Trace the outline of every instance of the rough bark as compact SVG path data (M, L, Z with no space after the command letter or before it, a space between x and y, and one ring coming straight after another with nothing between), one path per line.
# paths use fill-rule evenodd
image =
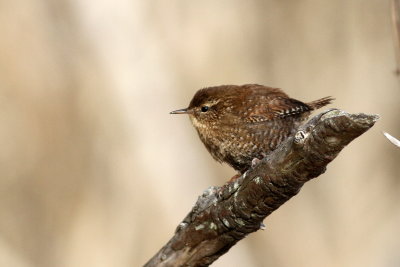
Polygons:
M228 183L221 187L209 187L199 198L190 212L178 226L174 235L166 245L151 259L145 265L146 267L157 266L208 266L226 252L234 245L248 234L263 228L262 220L299 192L304 183L316 177L325 172L327 164L332 161L345 146L372 127L378 119L378 115L351 114L335 109L317 115L299 129L295 135L289 138L279 147L237 179Z

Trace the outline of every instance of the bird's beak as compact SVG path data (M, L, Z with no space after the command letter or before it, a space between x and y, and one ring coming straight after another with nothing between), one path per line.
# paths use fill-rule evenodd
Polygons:
M192 113L191 110L187 109L189 108L183 108L185 109L181 109L170 112L170 114L188 114Z

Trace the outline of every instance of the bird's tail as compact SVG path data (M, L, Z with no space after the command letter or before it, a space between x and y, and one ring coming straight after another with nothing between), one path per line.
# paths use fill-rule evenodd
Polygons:
M335 99L330 96L329 96L311 102L306 104L308 105L314 110L315 110L332 103L331 102Z

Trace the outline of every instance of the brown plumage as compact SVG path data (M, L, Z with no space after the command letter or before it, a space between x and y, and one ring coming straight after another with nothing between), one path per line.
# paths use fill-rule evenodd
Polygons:
M332 97L326 97L309 103L305 103L288 97L281 89L255 84L239 85L225 85L201 89L196 93L187 108L171 112L171 114L188 114L202 141L213 157L220 162L225 162L242 173L249 168L254 158L261 159L278 146L281 142L294 133L303 121L308 118L310 112L331 103Z

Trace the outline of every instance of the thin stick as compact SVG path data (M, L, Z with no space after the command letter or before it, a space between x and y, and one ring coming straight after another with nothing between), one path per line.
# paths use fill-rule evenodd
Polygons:
M396 71L395 70L396 75L400 75L400 0L392 0L391 3L391 15L393 27L394 41L396 57L397 66Z

